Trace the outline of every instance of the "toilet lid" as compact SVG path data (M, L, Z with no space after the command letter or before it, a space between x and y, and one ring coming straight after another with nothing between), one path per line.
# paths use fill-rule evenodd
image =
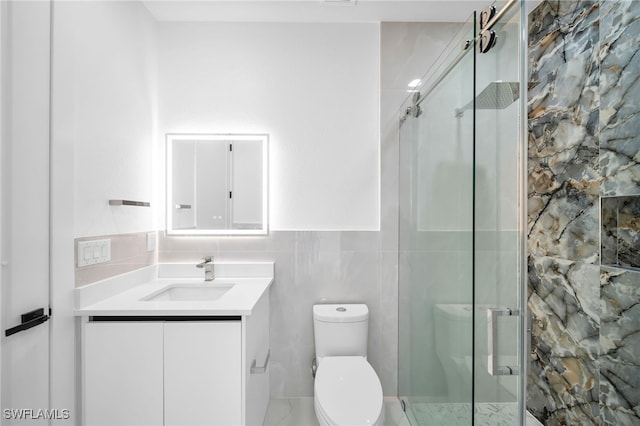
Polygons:
M315 398L324 414L335 424L342 425L372 425L377 423L381 415L383 407L383 395L380 382L374 370L364 357L355 356L347 357L325 357L319 364L315 380Z

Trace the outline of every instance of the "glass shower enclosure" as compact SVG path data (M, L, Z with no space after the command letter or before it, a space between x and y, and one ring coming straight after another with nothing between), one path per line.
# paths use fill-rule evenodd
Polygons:
M471 15L401 109L400 118L399 317L399 396L411 425L510 425L522 423L524 418L525 312L524 199L526 86L524 80L524 15L520 1L504 1Z

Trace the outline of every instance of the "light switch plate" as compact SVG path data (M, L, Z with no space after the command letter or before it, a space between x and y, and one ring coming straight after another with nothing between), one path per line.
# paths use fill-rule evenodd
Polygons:
M155 232L150 232L146 234L147 252L152 252L156 250L157 240L157 233Z
M103 240L80 241L77 244L77 266L78 268L105 262L109 262L111 259L111 243L110 239L101 239Z

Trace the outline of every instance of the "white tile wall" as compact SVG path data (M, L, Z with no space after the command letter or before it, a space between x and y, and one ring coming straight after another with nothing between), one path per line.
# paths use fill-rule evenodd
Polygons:
M396 272L397 254L379 251L380 231L275 231L266 237L238 238L185 238L161 236L159 240L159 262L196 262L204 255L213 255L216 260L271 260L275 262L275 281L271 291L271 390L273 398L313 396L313 384L310 368L314 353L312 306L317 303L343 302L366 303L370 310L368 358L382 381L385 394L394 395L396 391L397 311L397 287Z

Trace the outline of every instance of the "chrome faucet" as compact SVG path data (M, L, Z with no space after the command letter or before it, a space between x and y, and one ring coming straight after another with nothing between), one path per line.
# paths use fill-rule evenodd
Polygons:
M196 265L196 267L200 268L204 268L205 276L205 281L210 281L214 280L213 261L213 257L211 256L208 256L204 257L202 262Z

